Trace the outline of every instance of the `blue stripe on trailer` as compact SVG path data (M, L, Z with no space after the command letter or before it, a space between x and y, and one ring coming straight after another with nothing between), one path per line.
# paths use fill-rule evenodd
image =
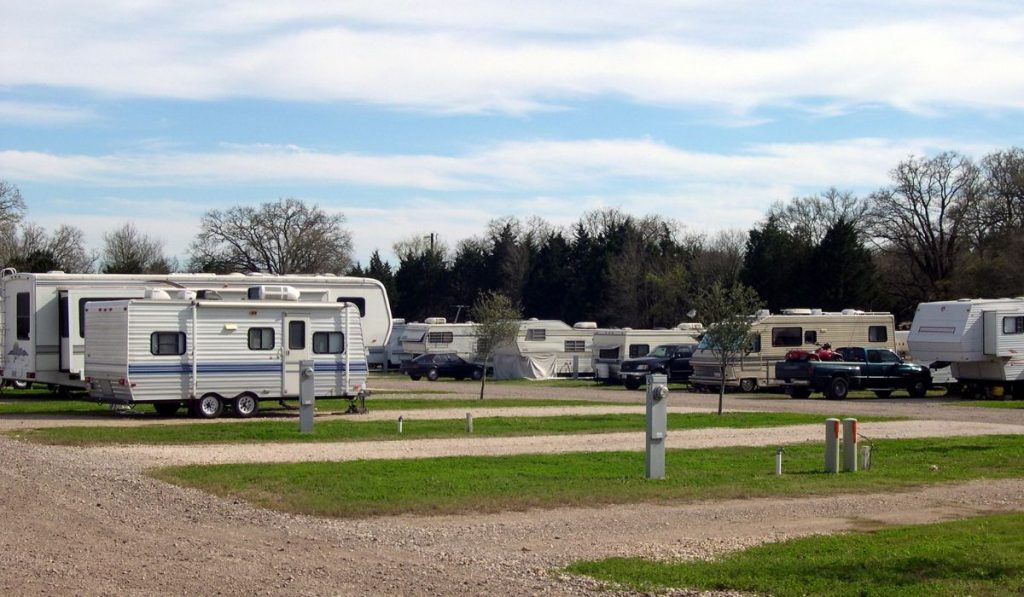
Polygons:
M278 361L261 362L254 363L203 363L198 365L197 369L198 373L279 373L283 365ZM186 363L164 364L144 363L130 364L128 370L129 375L169 374L192 373L192 363ZM314 362L314 372L345 372L344 362ZM353 361L348 364L350 373L366 373L368 369L366 361Z

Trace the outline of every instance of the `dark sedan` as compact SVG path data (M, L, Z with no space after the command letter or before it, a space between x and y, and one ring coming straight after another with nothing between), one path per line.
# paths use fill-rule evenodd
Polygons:
M474 380L482 379L484 369L482 365L471 363L452 353L436 353L434 354L423 354L403 363L401 371L406 374L413 380L418 380L425 376L429 381L434 381L441 377L452 377L459 381L468 377Z

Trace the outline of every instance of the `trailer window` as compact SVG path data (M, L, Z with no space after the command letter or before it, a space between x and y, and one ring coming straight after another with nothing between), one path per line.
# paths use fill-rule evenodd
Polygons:
M542 341L546 340L546 329L528 329L526 335L526 340L531 341Z
M1020 334L1024 333L1024 316L1020 316L1016 317L1003 317L1003 334Z
M288 349L303 349L306 347L305 334L305 321L290 321L288 324Z
M272 350L275 345L275 336L273 328L265 327L256 327L248 329L248 348L251 350Z
M886 326L869 326L868 333L868 342L887 342L887 330Z
M809 330L804 332L804 340L805 344L817 344L817 332L814 330Z
M314 332L312 342L313 352L317 354L340 354L344 352L344 337L342 332Z
M777 327L772 329L772 346L777 347L798 347L802 345L802 328L798 327Z
M27 340L30 336L31 315L30 302L30 293L26 292L22 292L16 294L16 335L19 340Z
M449 344L453 342L453 332L429 332L427 342L433 344Z
M186 338L184 332L153 332L151 335L151 354L156 355L181 355L185 353L186 347Z
M629 358L637 358L645 356L650 352L650 344L633 344L629 346Z
M564 343L564 352L585 352L585 340L566 340Z
M357 307L359 311L360 317L364 317L366 310L366 299L362 297L339 297L336 302L346 302L351 303Z
M600 349L598 354L599 358L606 359L618 359L620 350L618 346L614 348L610 348Z

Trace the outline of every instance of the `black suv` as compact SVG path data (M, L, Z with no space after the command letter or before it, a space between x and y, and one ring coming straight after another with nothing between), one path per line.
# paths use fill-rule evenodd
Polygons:
M429 353L420 355L402 364L401 371L406 374L413 380L418 380L424 376L431 381L435 381L440 377L452 377L459 381L468 377L474 380L479 380L483 376L484 366L466 361L454 353Z
M667 374L669 382L687 382L693 371L690 361L697 344L667 344L658 346L643 357L624 360L620 367L619 376L626 388L631 390L640 388L646 381L646 376L651 373L660 373Z

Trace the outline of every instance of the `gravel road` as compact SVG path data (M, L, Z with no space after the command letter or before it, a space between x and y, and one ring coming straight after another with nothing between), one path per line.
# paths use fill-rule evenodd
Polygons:
M881 494L567 508L481 515L401 516L361 520L328 520L277 513L154 481L141 473L144 466L163 461L141 448L66 448L25 444L0 435L0 588L2 594L278 595L375 594L418 595L483 594L581 595L600 592L593 583L552 572L574 559L636 554L661 558L705 557L763 542L805 535L875 527L882 524L931 522L1001 511L1024 511L1024 479L989 480ZM873 438L918 432L928 435L1021 432L1024 421L1016 411L976 414L989 409L955 407L924 401L907 405L894 401L842 402L844 415L861 408L891 415L910 408L926 422L862 423L860 432ZM566 443L563 438L472 438L418 442L381 442L357 447L375 456L391 450L411 456L486 448L497 453L551 450ZM670 445L697 445L734 434L734 441L767 444L795 441L799 432L817 440L821 425L766 430L720 430L670 434ZM708 410L717 396L672 394L672 405ZM639 434L604 434L579 438L605 447L612 439L643 449ZM727 397L728 407L762 411L765 400ZM813 409L823 405L834 415L837 404L820 401L772 401L780 405ZM526 387L528 391L555 398L576 395L576 390ZM310 456L316 458L336 446L317 444ZM620 391L580 391L587 399ZM508 395L524 395L522 386L488 387L515 390Z

